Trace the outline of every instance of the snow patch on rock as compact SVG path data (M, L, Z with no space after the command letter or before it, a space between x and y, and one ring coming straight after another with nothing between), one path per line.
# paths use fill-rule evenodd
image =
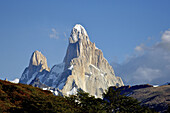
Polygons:
M72 70L73 70L73 67L75 66L72 65L67 69Z
M153 87L159 87L159 85L153 85Z
M77 88L75 86L72 90L67 92L68 97L70 95L75 95L77 92Z
M92 64L89 65L91 66L97 70L99 71L101 70Z
M17 83L15 84L19 83L19 79L17 78L12 81L9 82L15 83Z
M87 34L87 33L85 29L82 25L78 24L76 24L73 29L77 29L77 31L81 33L82 34L88 35Z

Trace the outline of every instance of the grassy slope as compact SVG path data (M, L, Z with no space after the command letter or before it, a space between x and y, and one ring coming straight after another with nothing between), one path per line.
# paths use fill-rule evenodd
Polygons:
M21 113L28 112L51 112L49 113L58 112L75 112L79 109L74 106L70 105L65 98L58 96L57 97L52 94L52 93L48 91L44 91L39 88L33 87L29 85L19 84L15 84L5 81L0 80L0 112L23 112Z
M138 113L138 110L140 110L148 112L152 112L152 111L146 108L141 108L143 107L139 106L138 102L132 98L128 97L125 97L118 94L114 91L110 93L108 91L109 98L114 101L111 103L106 102L108 101L104 101L101 99L97 99L93 96L89 96L88 93L77 93L79 94L74 96L63 98L65 97L58 96L54 96L51 92L47 91L44 91L39 88L34 87L29 85L20 84L16 84L5 81L0 80L0 113L3 112L10 112L25 113L29 112L36 113L54 113L58 112L67 113L83 113L87 113L91 112L92 113L96 112L101 113L106 113L113 109L120 111L116 108L122 108L122 113L127 112L132 113L129 111L135 111ZM126 106L129 105L130 107ZM74 101L77 100L76 102Z

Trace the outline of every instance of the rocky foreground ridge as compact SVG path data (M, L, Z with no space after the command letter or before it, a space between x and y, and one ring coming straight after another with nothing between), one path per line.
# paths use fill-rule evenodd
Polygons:
M96 48L95 43L91 42L87 33L83 26L76 24L72 30L70 35L69 42L69 43L65 57L62 63L57 65L54 65L50 71L49 67L47 65L47 61L45 57L41 52L37 51L34 52L31 57L29 66L25 69L20 79L20 83L27 84L35 84L34 82L35 80L38 87L41 83L49 87L57 88L65 95L70 95L74 94L78 90L76 89L81 89L90 94L98 97L102 97L103 91L109 87L110 86L117 86L119 87L124 85L121 78L116 76L115 75L114 71L107 61L104 57L102 52L100 49ZM37 83L38 80L40 84Z

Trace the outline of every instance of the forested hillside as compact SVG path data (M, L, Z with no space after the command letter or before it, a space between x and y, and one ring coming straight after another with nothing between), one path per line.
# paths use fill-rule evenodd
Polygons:
M33 87L29 85L20 84L16 84L5 81L0 80L0 112L10 112L25 113L29 112L54 113L61 112L68 113L72 112L73 113L90 113L88 112L95 113L107 113L112 112L116 113L120 112L122 113L127 112L132 113L132 112L136 113L141 112L153 113L154 111L146 107L140 106L140 104L137 100L132 98L133 97L127 97L122 95L121 96L119 91L116 91L111 88L103 94L104 98L105 99L97 98L93 97L95 96L90 96L89 94L84 92L81 90L78 91L77 95L73 95L68 97L56 96L53 95L50 91L46 91L42 90L39 88Z

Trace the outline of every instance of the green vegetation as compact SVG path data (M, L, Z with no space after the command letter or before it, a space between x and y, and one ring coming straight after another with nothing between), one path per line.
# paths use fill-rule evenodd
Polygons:
M56 113L60 112L65 113L113 113L153 113L149 108L140 106L140 103L135 99L121 95L120 96L120 91L112 90L114 89L110 88L103 94L104 98L105 99L96 98L93 96L91 96L87 93L82 91L78 91L77 95L72 95L68 97L56 96L54 96L51 92L47 91L44 91L38 88L30 86L30 85L19 84L15 84L8 82L0 80L0 112L13 112L22 113L35 112L40 113L38 112L45 113Z
M44 91L39 88L33 87L29 85L19 84L14 84L9 82L3 81L0 80L0 112L10 112L25 113L29 112L36 113L34 112L41 113L51 113L62 112L66 112L70 113L72 112L76 112L80 109L75 106L72 106L72 104L68 104L70 103L64 98L60 96L54 96L51 92L47 91Z
M170 113L170 102L168 105L168 109L164 112L166 113Z
M157 113L153 110L152 110L145 106L141 106L140 103L139 101L138 103L138 100L131 97L125 96L120 94L121 92L121 90L120 89L116 90L112 89L114 88L109 88L107 92L103 94L104 100L106 100L107 103L106 108L107 112L112 113L110 112L117 113Z

